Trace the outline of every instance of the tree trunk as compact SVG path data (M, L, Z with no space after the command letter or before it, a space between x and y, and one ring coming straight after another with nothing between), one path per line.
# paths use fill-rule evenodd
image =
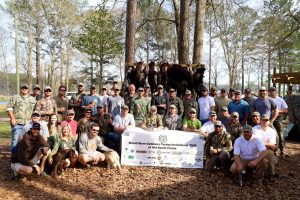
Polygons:
M193 60L193 64L201 64L203 52L203 48L204 38L203 40L204 34L204 23L206 7L206 0L197 0L196 3L196 11L195 22L194 41Z
M91 74L91 83L89 84L93 85L94 84L94 80L92 79L94 78L93 71L94 73L93 64L93 56L92 54L90 60Z
M172 3L173 1L174 14L175 20L175 24L177 36L176 49L175 48L176 52L175 55L176 57L175 56L176 60L178 56L179 59L179 55L178 52L179 54L180 38L179 40L180 36L180 13L178 0L173 0ZM174 62L175 64L175 61Z
M32 86L32 33L30 27L28 30L28 55L27 53L28 59L28 68L27 77L27 81L30 86Z
M62 30L60 30L59 35L59 45L60 61L60 84L63 85L65 81L64 80L64 61L63 46Z
M35 40L36 54L36 83L40 85L42 85L41 69L39 68L41 67L40 54L41 49L40 44L40 37L41 35L40 20L38 16L36 19L36 26L35 24L36 32Z
M267 57L268 61L267 59L268 65L268 87L272 86L271 85L271 47L269 43L268 46L268 59Z
M72 53L72 49L70 45L68 39L66 42L66 48L67 52L65 53L67 53L66 62L66 70L65 81L65 85L68 89L69 88L69 84L70 72L71 67Z
M209 89L211 86L211 81L212 65L212 19L210 15L210 19L209 32Z
M189 62L189 1L183 0L181 0L180 3L180 28L179 41L178 56L179 64L188 64Z
M137 0L129 0L131 1L127 1L127 7L126 26L126 30L125 49L125 76L126 76L128 68L128 65L132 65L135 61L135 43L136 23L136 18L137 4Z
M99 92L103 86L103 73L104 67L103 69L104 58L102 57L100 57L99 62Z

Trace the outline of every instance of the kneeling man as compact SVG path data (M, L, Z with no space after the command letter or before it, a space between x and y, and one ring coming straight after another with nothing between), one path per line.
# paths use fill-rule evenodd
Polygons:
M20 175L28 175L33 173L31 172L36 172L39 176L43 172L46 158L47 158L50 152L49 144L45 140L40 134L40 124L34 121L30 130L24 134L23 138L19 141L16 148L16 152L12 154L11 162L11 167L16 177ZM40 161L40 167L38 164Z
M222 121L215 121L214 124L214 129L216 130L209 134L207 140L205 144L205 151L206 159L205 169L209 171L213 169L217 162L220 161L221 166L225 171L228 161L229 163L230 157L230 152L232 149L232 144L231 137L229 133L223 130L223 126L221 122ZM230 167L227 167L227 171L228 169Z
M250 169L248 168L254 169L252 177L255 179L262 180L266 171L267 167L267 160L265 159L267 155L267 151L265 146L263 142L258 138L252 136L252 127L249 125L245 125L243 128L243 135L237 139L236 140L234 146L234 162L230 168L230 172L234 175L239 174L243 170Z
M79 141L79 162L85 166L86 167L90 167L89 163L91 163L95 165L105 160L105 156L104 154L100 152L101 151L107 152L108 151L113 151L107 147L103 144L101 139L98 135L99 129L100 129L98 124L94 123L90 126L89 133L85 133L81 134ZM101 150L99 151L96 150Z

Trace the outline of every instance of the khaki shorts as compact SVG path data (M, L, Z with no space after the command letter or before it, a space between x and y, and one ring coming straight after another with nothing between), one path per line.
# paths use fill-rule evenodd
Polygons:
M34 158L33 158L29 161L34 165L38 164L40 159L41 159L42 155L41 148L42 150L42 146L35 155ZM15 175L18 175L19 172L21 167L23 166L27 166L20 163L11 163L11 168L14 172Z

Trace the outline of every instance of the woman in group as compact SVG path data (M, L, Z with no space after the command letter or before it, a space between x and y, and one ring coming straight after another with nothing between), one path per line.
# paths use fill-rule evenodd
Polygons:
M50 135L48 139L48 143L49 143L51 149L53 148L54 144L58 137L58 133L61 132L61 128L58 123L58 119L56 114L52 114L51 116L50 114L48 125L47 124L48 128L49 134Z
M65 124L62 128L62 130L58 137L55 138L54 144L51 152L48 158L48 163L51 165L53 162L53 157L60 149L65 150L69 149L74 150L74 151L78 158L78 151L77 153L75 144L76 140L72 133L71 128L69 124ZM69 167L71 163L69 158L66 158L64 162L64 168L65 168ZM77 160L75 160L73 164L72 162L73 166Z

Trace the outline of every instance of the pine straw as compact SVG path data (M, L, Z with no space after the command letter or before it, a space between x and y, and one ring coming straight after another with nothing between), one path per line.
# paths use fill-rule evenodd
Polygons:
M285 160L280 160L276 170L280 176L274 183L266 182L264 186L260 187L247 185L242 188L232 183L231 179L225 176L220 172L210 175L202 170L196 169L180 169L168 168L146 167L123 167L120 173L114 170L107 170L104 165L87 169L69 169L57 179L46 178L33 176L21 181L16 181L11 179L10 160L10 155L8 147L9 141L1 139L0 144L0 199L106 199L199 199L298 199L300 188L300 175L299 171L300 167L300 143L287 142L286 151L288 155Z

